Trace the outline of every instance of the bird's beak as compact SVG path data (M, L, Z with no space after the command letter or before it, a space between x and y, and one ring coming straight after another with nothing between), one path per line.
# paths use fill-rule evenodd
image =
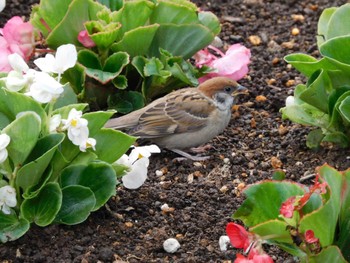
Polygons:
M243 86L238 84L237 88L236 89L232 94L232 96L235 96L241 94L248 94L248 92L249 92L247 88Z

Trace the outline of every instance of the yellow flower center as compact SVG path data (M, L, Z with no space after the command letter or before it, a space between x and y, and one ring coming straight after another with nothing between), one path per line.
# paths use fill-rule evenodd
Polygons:
M73 119L71 122L71 126L76 127L76 126L78 122L76 119Z

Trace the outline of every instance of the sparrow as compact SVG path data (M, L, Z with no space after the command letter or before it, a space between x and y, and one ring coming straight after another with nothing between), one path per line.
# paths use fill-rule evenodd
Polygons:
M163 97L157 99L145 107L118 118L110 119L104 127L123 130L129 134L152 142L158 145L159 147L168 149L194 161L204 160L210 158L206 156L193 156L182 150L199 146L204 144L222 132L228 125L231 118L231 109L235 102L235 96L239 94L246 93L247 89L230 78L222 77L215 77L204 82L197 87L192 87L180 89L172 92Z

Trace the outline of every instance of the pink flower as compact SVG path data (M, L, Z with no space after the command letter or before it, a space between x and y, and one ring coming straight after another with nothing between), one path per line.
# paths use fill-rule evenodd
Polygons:
M295 202L296 198L297 197L293 196L289 198L284 202L282 204L280 210L280 214L287 218L291 218L293 217L293 213L295 208Z
M87 30L83 30L79 32L78 37L78 41L85 47L90 48L96 46L96 45L93 41L88 34Z
M246 229L242 226L231 222L227 224L226 229L227 236L228 236L233 247L238 248L242 248L245 250L248 248L251 242L250 238L251 234L245 230Z
M234 44L227 50L225 54L213 46L209 46L205 49L200 51L194 55L195 63L197 67L203 67L201 66L206 65L216 70L213 72L211 72L204 76L199 79L200 84L206 80L216 76L225 76L233 79L238 80L244 77L248 72L248 64L250 63L250 59L251 55L250 50L240 44ZM217 52L221 57L219 58L209 52L208 48Z
M263 252L259 252L259 250L253 248L249 253L247 257L246 257L241 254L237 254L234 263L273 263L273 261L271 257L262 251Z
M30 57L33 52L35 46L34 41L33 26L28 22L23 22L22 17L16 16L8 20L4 27L0 29L0 71L9 72L11 69L7 59L7 56L14 53L18 54L27 61L28 61Z
M307 230L305 233L305 240L306 242L312 244L310 243L315 243L319 241L319 239L315 237L314 232L311 230Z

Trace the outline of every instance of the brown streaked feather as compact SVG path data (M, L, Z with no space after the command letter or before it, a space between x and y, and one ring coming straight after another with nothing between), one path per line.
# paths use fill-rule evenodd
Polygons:
M136 125L129 130L130 135L139 136L143 138L151 138L160 137L176 133L182 133L190 131L194 132L204 127L207 123L207 118L210 116L203 113L210 112L215 109L215 105L211 100L203 99L203 95L198 92L196 88L190 88L186 89L182 89L181 91L172 93L171 96L166 96L164 101L162 100L145 110L143 114L141 114L137 125ZM196 107L192 106L196 103Z

